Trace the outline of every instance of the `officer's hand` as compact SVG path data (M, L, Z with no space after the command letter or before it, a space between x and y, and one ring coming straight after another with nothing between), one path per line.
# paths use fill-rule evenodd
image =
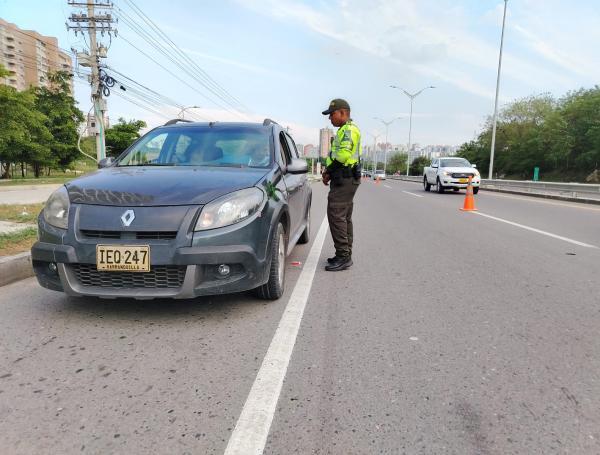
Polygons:
M329 183L331 179L331 177L329 173L327 172L323 172L322 174L322 178L323 184L327 186Z

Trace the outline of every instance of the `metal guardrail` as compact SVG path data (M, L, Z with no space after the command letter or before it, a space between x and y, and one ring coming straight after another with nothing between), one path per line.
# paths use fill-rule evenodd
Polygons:
M594 184L528 181L508 180L495 179L491 180L487 179L482 179L481 184L482 189L512 191L523 193L528 193L534 195L552 195L576 199L587 199L600 200L600 185ZM390 176L387 178L416 182L422 182L423 176Z
M492 180L483 179L482 184L483 188L494 189L502 189L515 190L529 193L548 194L554 194L567 197L577 198L600 199L600 185L596 184L569 183L528 181L506 180L496 179Z

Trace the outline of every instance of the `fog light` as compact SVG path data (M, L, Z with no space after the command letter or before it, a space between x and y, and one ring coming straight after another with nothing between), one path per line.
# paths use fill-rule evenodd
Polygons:
M50 264L49 262L48 268L51 273L56 274L57 272L57 264L53 262L51 262Z
M230 273L230 268L229 266L225 264L220 264L222 265L219 265L217 270L220 276L225 277L229 275Z

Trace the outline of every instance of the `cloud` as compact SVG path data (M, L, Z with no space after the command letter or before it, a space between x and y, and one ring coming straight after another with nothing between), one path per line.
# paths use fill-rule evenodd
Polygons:
M296 0L265 0L260 3L237 1L259 13L270 15L278 19L302 24L313 32L393 63L404 69L421 75L435 77L466 92L490 99L494 97L495 77L498 61L498 49L500 30L498 25L497 41L489 42L489 29L487 34L475 30L483 23L495 20L501 24L502 2L478 16L448 0L405 0L401 2L389 0L375 0L367 3L361 0L339 0L329 3L318 3L313 6L300 3ZM553 86L568 87L574 84L573 78L519 54L519 41L513 36L505 50L505 60L503 66L503 75L519 82L521 86L534 88L540 79ZM538 39L535 44L539 53L564 66L570 65L563 52L553 52ZM506 26L513 15L510 11Z

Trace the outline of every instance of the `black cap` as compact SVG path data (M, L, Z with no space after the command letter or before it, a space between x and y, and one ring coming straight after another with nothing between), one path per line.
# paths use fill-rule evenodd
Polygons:
M327 109L321 113L324 115L328 115L337 110L341 109L345 109L350 110L350 106L346 100L342 99L335 99L330 102L328 109Z

